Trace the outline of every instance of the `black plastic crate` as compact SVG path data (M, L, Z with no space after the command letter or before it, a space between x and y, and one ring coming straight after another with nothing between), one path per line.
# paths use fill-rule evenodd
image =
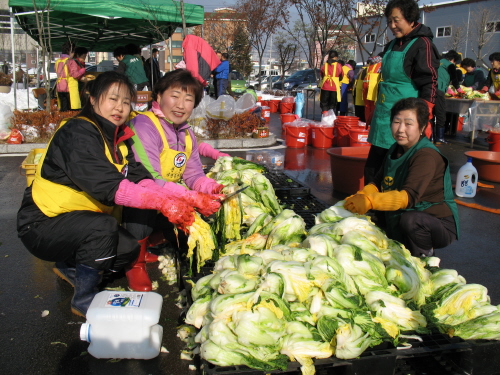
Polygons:
M320 213L329 207L329 206L319 200L311 194L308 194L303 196L297 197L291 196L287 196L280 198L280 202L285 205L285 208L291 209L301 216L305 213L316 214Z
M264 174L266 178L268 178L272 185L278 198L286 197L291 196L289 197L307 196L310 192L310 188L306 186L300 182L294 179L282 172L276 171L274 172L269 172Z
M423 342L412 341L412 348L408 349L382 348L374 348L366 350L360 357L348 360L341 360L334 357L325 359L315 360L316 374L321 375L472 375L500 375L500 341L478 340L465 341L457 337L451 338L446 335L429 335L423 337ZM207 375L252 375L277 374L300 375L300 365L296 362L290 362L286 371L275 370L266 373L243 366L234 366L220 367L203 361L203 373Z

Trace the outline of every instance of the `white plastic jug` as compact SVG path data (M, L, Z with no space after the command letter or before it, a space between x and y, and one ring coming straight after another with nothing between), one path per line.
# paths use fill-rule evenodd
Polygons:
M81 340L90 342L88 353L97 358L113 358L148 359L156 357L160 353L163 332L163 328L158 324L163 300L162 296L153 292L126 292L102 291L95 296L86 314L87 322L82 325L80 331Z
M458 171L455 189L456 196L471 198L475 196L476 194L478 178L478 174L476 168L472 164L472 157L468 157L467 163L462 166Z

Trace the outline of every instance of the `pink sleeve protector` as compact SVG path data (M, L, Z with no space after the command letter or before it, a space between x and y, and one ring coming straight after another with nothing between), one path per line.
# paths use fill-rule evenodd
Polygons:
M203 176L196 180L193 187L193 190L204 193L213 194L217 194L221 192L221 191L224 187L224 185L218 184L216 181L205 176Z
M200 155L207 157L209 157L215 160L216 160L220 157L226 156L230 156L229 154L223 153L215 149L210 145L204 142L202 142L198 144L198 148Z
M169 197L164 190L152 185L149 181L154 182L153 180L147 180L142 184L149 185L149 187L139 185L124 179L121 182L115 196L115 204L142 209L150 209L159 210L171 223L175 224L183 230L194 222L194 208L186 203L183 199Z

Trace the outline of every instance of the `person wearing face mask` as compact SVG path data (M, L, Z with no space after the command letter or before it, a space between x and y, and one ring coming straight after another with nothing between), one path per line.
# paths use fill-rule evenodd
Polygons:
M399 101L393 106L390 113L391 131L395 143L389 148L383 165L372 182L366 185L362 190L346 199L344 207L352 212L363 215L370 210L380 211L385 213L387 237L401 242L415 256L433 256L434 249L445 247L458 238L459 234L458 212L453 193L448 161L425 135L425 130L428 125L428 104L421 98L407 98Z
M440 55L432 42L433 35L431 30L426 26L418 22L420 15L419 7L414 0L390 0L385 9L385 15L388 27L396 38L386 45L382 54L382 79L379 85L379 90L369 134L368 141L372 145L366 162L364 174L365 182L372 182L374 176L380 167L387 151L394 141L390 129L390 110L399 99L410 97L418 97L424 99L429 107L430 118L432 118L437 91L439 60ZM432 135L432 127L427 127L427 136Z
M153 289L145 268L146 240L141 239L125 219L127 210L134 208L146 211L158 210L172 223L183 229L193 223L195 206L192 201L176 196L166 189L159 188L146 168L136 161L127 143L133 133L126 124L136 90L126 76L116 72L104 72L91 82L89 89L90 99L78 115L62 122L49 143L37 167L33 184L26 189L17 218L18 235L25 246L33 255L43 260L56 262L53 271L75 288L71 304L72 312L81 316L85 315L92 300L97 293L105 271L112 273L125 271L130 289L138 291L149 291ZM221 206L214 196L205 194L203 213L208 214L215 212Z

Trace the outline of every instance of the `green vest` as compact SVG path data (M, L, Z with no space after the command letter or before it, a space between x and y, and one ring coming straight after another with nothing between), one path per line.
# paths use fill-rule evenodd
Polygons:
M451 79L448 71L448 67L453 64L448 60L446 59L441 59L440 61L440 65L438 69L438 90L443 91L441 92L446 92L447 89L449 85Z
M411 97L418 97L418 91L414 83L406 74L404 70L404 61L406 53L413 44L419 38L414 38L406 47L403 51L392 51L395 41L392 41L382 60L382 80L379 84L379 92L376 103L373 118L370 127L368 142L376 146L387 149L394 143L390 125L390 112L395 103L401 99Z
M423 137L417 144L404 153L401 157L394 159L391 157L398 145L394 143L388 152L384 165L384 173L381 188L382 192L394 190L401 190L409 172L408 167L409 162L415 153L422 148L431 148L441 155L446 164L444 176L444 203L446 203L452 212L456 224L457 240L459 235L459 226L458 209L454 199L448 161L439 151L427 137ZM390 238L401 241L398 229L401 214L405 212L414 210L421 211L425 210L433 205L443 203L441 202L433 203L424 201L420 201L412 208L402 210L385 212L387 223L387 234Z
M139 57L130 55L125 55L122 61L126 66L125 74L130 80L134 84L140 84L149 81L145 73L142 60Z

